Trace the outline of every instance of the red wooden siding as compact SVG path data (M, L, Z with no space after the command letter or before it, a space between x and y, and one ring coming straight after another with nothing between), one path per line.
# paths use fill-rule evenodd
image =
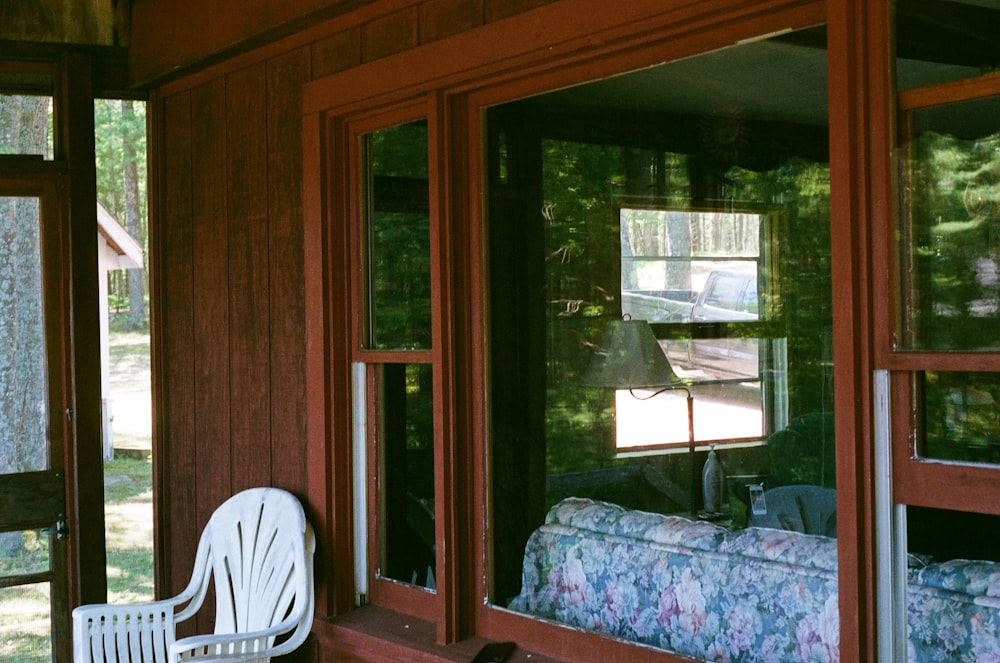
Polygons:
M266 71L264 65L256 65L233 73L226 79L226 160L228 217L228 257L230 273L238 276L229 289L229 309L231 361L230 372L231 415L230 430L234 454L231 474L234 490L268 483L270 479L271 448L256 441L271 434L271 397L270 340L267 331L271 319L269 302L270 274L268 211L268 165L267 144L261 137L267 135L265 108Z
M162 547L157 570L161 594L177 591L187 582L198 535L214 508L231 493L252 485L275 485L305 497L307 488L305 326L302 200L302 85L308 81L535 6L540 3L491 0L387 0L375 3L339 2L340 9L362 7L349 17L333 20L161 86L152 97L153 130L160 147L155 164L158 194L152 201L157 338L158 384L158 525ZM232 42L230 35L245 37L267 23L258 13L278 12L270 1L241 2L229 12L205 4L147 1L135 4L133 70L161 76L190 59L204 58ZM292 14L323 3L302 0L286 5ZM212 11L212 21L197 19L202 11ZM326 505L310 505L325 513Z
M309 79L310 52L303 48L276 58L268 63L267 90L268 108L267 129L268 133L270 261L271 286L269 296L271 309L275 312L270 325L272 406L272 481L277 485L289 488L304 495L306 490L305 437L305 335L302 200L302 150L301 85Z
M192 441L196 463L192 484L197 486L196 511L199 525L205 523L215 508L231 494L230 460L233 449L229 433L230 407L230 353L228 349L230 329L228 295L230 278L228 261L227 174L225 166L225 80L218 80L198 87L191 92L192 121L192 195L193 239L191 260L193 264L193 354L195 362L194 405L195 437ZM234 284L246 276L233 274Z
M171 477L187 477L194 482L196 463L193 446L180 442L192 440L195 434L194 407L193 281L191 259L193 240L192 232L191 127L192 122L190 93L182 93L165 100L159 107L162 114L162 139L157 143L181 147L162 151L162 173L170 175L160 180L161 200L158 216L165 221L157 224L151 240L155 282L170 286L160 288L158 306L153 309L157 343L156 354L161 380L155 385L160 419L157 434L157 480L162 506L157 512L157 529L161 542L157 573L157 585L165 595L174 587L170 580L190 572L191 556L197 541L197 534L193 526L183 524L196 522L195 501L187 499L177 500L171 487Z

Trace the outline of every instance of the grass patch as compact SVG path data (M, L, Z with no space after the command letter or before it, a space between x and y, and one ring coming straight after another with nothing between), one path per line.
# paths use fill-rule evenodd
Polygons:
M154 594L153 579L153 567L151 461L147 459L141 460L121 457L105 464L105 511L108 585L109 601L116 603L151 600Z
M150 460L117 458L105 464L105 510L108 584L108 601L114 603L125 603L151 600L154 596L152 546L152 477ZM0 589L0 661L15 663L51 663L48 583ZM11 575L48 569L48 537L41 531L27 531L20 534L23 542L18 552L0 555L0 575Z
M140 460L121 456L104 464L105 486L105 505L125 503L135 499L149 491L151 499L151 461L147 459Z

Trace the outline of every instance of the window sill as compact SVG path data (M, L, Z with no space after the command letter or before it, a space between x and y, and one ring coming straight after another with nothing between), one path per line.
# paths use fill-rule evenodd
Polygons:
M329 660L330 654L336 654L336 660L391 661L404 661L418 663L470 662L481 647L491 641L481 637L474 636L450 645L441 645L436 642L435 624L375 606L367 606L335 618L314 620L313 629L321 654L318 660ZM504 663L558 663L557 659L549 658L518 648Z

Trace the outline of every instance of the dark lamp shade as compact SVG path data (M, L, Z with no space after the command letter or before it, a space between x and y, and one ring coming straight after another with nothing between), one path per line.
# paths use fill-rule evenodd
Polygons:
M674 372L647 322L643 320L624 319L615 321L610 324L580 381L582 386L624 389L661 387L675 385L681 382Z

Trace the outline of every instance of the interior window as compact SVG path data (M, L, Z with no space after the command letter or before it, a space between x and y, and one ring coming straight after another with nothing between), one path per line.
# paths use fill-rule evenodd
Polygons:
M675 209L639 208L640 200L620 210L622 261L621 309L624 316L660 324L661 343L675 373L689 383L695 397L695 440L700 443L762 440L765 432L777 430L787 424L785 401L765 409L762 397L786 394L785 384L763 384L761 377L782 378L785 373L761 368L761 362L784 362L784 338L770 340L759 335L761 280L777 285L778 278L769 278L760 247L773 246L764 236L777 220L764 213L738 209L712 211ZM686 416L676 393L665 392L640 401L626 392L618 395L615 408L616 433L615 445L618 450L644 450L665 444L688 443ZM765 297L768 302L777 302L776 292ZM651 425L649 419L663 421L660 426ZM774 314L764 317L774 322Z
M1000 276L996 262L1000 257L1000 94L978 99L917 107L904 112L901 145L903 153L903 231L907 240L900 260L907 272L904 294L907 313L897 341L901 348L943 350L997 350L1000 344L994 329L1000 308Z
M836 577L829 186L825 40L822 30L808 30L787 39L769 39L488 109L490 337L492 603L501 607L711 661L768 651L778 660L797 660L835 647ZM722 550L763 551L765 532L778 532L789 545L814 559L820 570L797 597L788 596L787 568L770 576L772 590L739 593L739 567L727 567ZM623 369L594 379L593 362ZM776 595L785 603L781 612L767 606ZM615 376L647 372L631 383Z
M934 51L914 49L911 44L932 15L922 15L928 4L914 0L901 0L896 7L900 82L900 208L898 261L899 305L894 341L897 350L935 353L994 352L1000 348L996 332L1000 301L1000 80L994 72L1000 65L1000 52L993 41L976 37L982 25L1000 25L1000 2L945 3L953 13ZM947 370L919 371L913 399L922 404L917 456L942 460L997 463L996 440L1000 426L995 399L998 395L996 373ZM960 44L951 33L964 25Z

